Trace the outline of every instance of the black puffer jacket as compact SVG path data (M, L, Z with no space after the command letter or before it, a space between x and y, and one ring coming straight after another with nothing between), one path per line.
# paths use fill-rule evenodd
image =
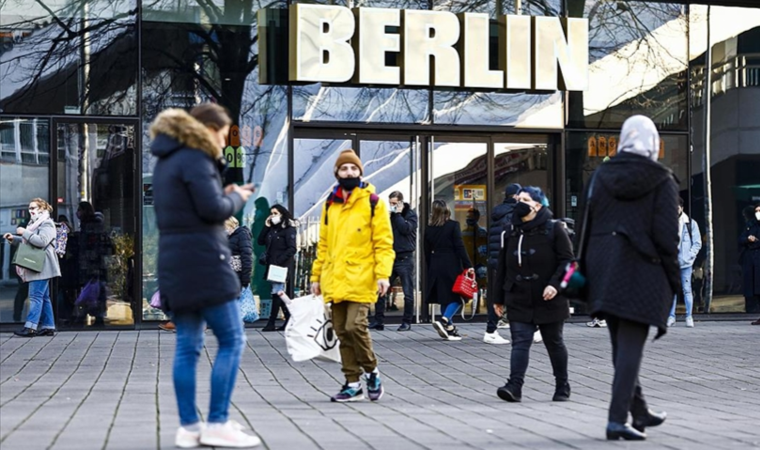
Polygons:
M266 246L265 257L265 261L266 265L275 265L288 268L288 276L292 277L294 273L294 258L297 251L296 242L297 233L293 223L286 225L282 224L275 226L265 226L258 237L258 244Z
M229 237L229 243L231 252L233 257L240 257L242 270L240 272L236 272L243 288L247 287L251 282L253 253L252 233L245 227L237 227Z
M506 199L503 203L494 207L491 216L491 221L488 234L488 252L489 250L488 265L492 271L498 266L499 254L501 247L501 235L504 230L504 224L510 223L514 208L517 203L515 199L510 197Z
M399 213L391 213L391 223L394 241L393 245L396 256L413 253L416 248L416 244L418 221L417 214L413 211L408 203L404 203L404 209Z
M546 227L553 216L549 208L542 208L532 221L516 224L513 232L505 236L505 246L499 253L499 262L493 287L495 301L506 305L509 320L517 322L543 324L563 321L569 317L569 302L565 297L559 294L549 301L543 299L544 289L551 284L558 291L564 268L573 257L572 244L563 226L556 222L553 227Z
M589 224L581 224L581 230L589 226L587 246L582 263L588 282L587 295L592 316L602 318L609 315L658 327L658 337L666 333L666 322L674 295L680 288L680 270L678 262L678 184L671 170L645 157L629 153L620 153L596 170L592 196L590 201Z

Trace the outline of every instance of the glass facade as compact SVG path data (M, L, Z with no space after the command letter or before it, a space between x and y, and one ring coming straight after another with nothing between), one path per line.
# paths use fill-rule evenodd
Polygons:
M263 49L281 59L288 53L287 7L295 2L265 1L9 0L0 5L0 233L11 232L28 221L26 206L32 197L46 197L56 208L56 218L69 224L72 233L53 296L60 327L131 327L166 317L148 304L159 283L156 265L158 238L153 207L149 124L165 108L188 108L208 100L229 108L234 122L227 149L244 156L229 172L227 182L254 182L258 189L238 218L257 236L273 204L286 205L299 220L297 273L292 282L296 296L306 289L318 231L320 208L334 182L332 165L339 150L356 148L365 163L365 175L385 201L390 192L399 190L420 216L422 237L429 204L435 197L447 200L461 226L475 265L485 266L482 235L488 231L491 209L503 200L504 187L514 182L539 186L547 192L557 216L577 218L580 193L591 172L614 152L620 126L630 114L648 114L663 134L660 160L677 174L687 211L699 224L705 245L696 263L694 288L700 312L746 312L760 308L743 297L737 241L748 207L760 201L760 132L760 9L645 1L565 0L512 0L411 2L404 0L359 1L350 6L483 13L490 19L488 57L490 70L498 68L498 15L505 14L581 17L589 21L589 88L583 92L515 92L457 89L260 83L261 78L283 79L282 69L259 60ZM0 324L21 322L26 312L26 292L11 264L14 248L0 243ZM261 267L255 266L251 285L266 318L270 291ZM87 294L97 289L97 306L84 306ZM425 301L416 289L416 311L424 315ZM478 276L487 297L488 274L482 269ZM398 53L386 53L386 64L399 65ZM705 139L708 95L710 100L709 139ZM417 255L417 287L425 281ZM712 283L712 305L705 302L708 280ZM254 259L264 250L255 244Z

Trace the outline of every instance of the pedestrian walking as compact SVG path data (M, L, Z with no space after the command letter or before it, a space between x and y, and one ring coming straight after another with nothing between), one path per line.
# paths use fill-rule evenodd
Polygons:
M54 209L46 200L39 198L34 198L28 205L30 220L26 228L20 226L16 230L16 235L7 232L3 237L11 244L27 246L31 249L44 250L44 255L38 255L42 263L41 270L37 271L17 265L16 272L23 283L28 283L28 292L30 305L24 326L21 330L13 332L17 336L30 338L36 336L53 336L55 332L55 321L50 294L50 280L61 275L59 263L55 248L56 232L56 226L50 215ZM19 248L17 252L24 251Z
M660 146L660 139L654 123L645 116L632 116L623 125L616 155L597 169L587 187L584 196L588 219L579 228L588 241L581 264L587 278L587 296L592 317L606 319L612 345L612 357L615 370L606 433L607 439L642 440L646 438L645 429L663 423L666 413L655 413L648 409L638 374L650 325L658 328L656 339L667 333L666 321L673 297L680 287L680 273L678 261L678 224L677 209L678 185L671 170L657 162ZM632 426L627 423L629 411L633 419Z
M390 288L389 280L394 262L393 237L388 209L375 193L375 186L362 181L363 169L362 162L353 150L344 150L335 161L334 172L338 182L329 196L322 210L319 242L317 248L317 256L312 266L311 289L313 294L324 296L325 302L331 303L333 326L340 341L342 368L346 381L339 392L330 399L334 402L350 402L364 399L360 379L363 372L369 399L373 401L381 400L384 392L380 378L367 319L370 305L376 301L378 295L384 296Z
M451 212L445 201L439 199L432 202L432 213L428 226L425 231L424 244L427 271L425 297L427 304L440 304L441 312L441 320L433 322L433 327L443 339L451 341L458 341L462 339L453 323L453 317L464 304L459 294L452 292L457 277L465 270L474 275L474 271L463 242L459 225L456 221L450 219Z
M554 220L545 196L539 187L526 186L519 191L510 226L504 230L502 236L504 243L501 250L493 290L495 310L500 315L506 305L512 339L509 379L505 385L497 390L497 395L507 402L521 402L525 374L529 365L530 351L536 330L540 330L552 365L555 382L553 401L568 401L571 393L568 377L568 354L563 338L564 321L570 317L569 302L559 291L562 275L566 266L573 258L572 244L563 225Z
M278 204L271 207L269 217L265 220L265 225L257 239L259 245L265 246L265 250L259 260L261 264L266 266L268 274L271 265L287 268L288 278L295 273L295 256L297 252L296 240L297 234L296 224L290 212L283 206ZM272 298L272 309L267 323L262 331L284 331L291 314L278 292L285 292L291 299L294 295L287 287L287 283L274 282L270 281ZM285 317L285 321L280 327L276 327L275 322L279 314L281 308Z
M393 282L397 277L401 282L404 298L404 308L402 322L397 331L402 332L411 330L411 324L413 320L414 304L414 253L416 249L417 239L418 216L404 200L403 193L394 190L389 196L391 225L393 233L393 245L395 256L390 282ZM387 299L386 297L379 297L376 303L374 320L369 325L369 329L384 330L384 316ZM389 290L388 297L392 294Z
M694 321L692 315L693 306L692 275L693 266L702 245L700 232L697 223L684 212L684 200L679 196L678 201L679 233L678 260L680 268L681 283L686 311L686 317L685 321L686 327L694 327ZM674 297L667 323L669 327L675 325L676 321L676 306L678 295Z
M745 298L745 311L749 313L756 313L760 312L760 202L754 208L753 213L748 217L741 235L739 239L743 277L743 291ZM760 318L752 324L760 326Z
M238 277L241 286L241 290L237 299L238 304L241 309L241 316L244 322L255 322L258 318L253 295L250 287L253 263L253 247L251 231L246 227L241 227L238 220L234 216L229 218L225 222L225 231L227 232L229 245L231 253L230 265Z
M252 185L222 187L222 173L226 165L221 153L232 121L226 111L216 104L204 104L192 109L191 114L179 109L168 109L159 114L150 128L152 154L158 159L153 174L154 205L159 232L158 279L163 309L171 314L177 333L173 378L181 425L176 434L175 445L182 448L192 448L200 445L237 448L253 447L260 444L259 438L242 432L240 425L229 419L228 412L240 360L245 343L245 335L239 307L236 301L241 291L240 281L230 265L231 253L224 225L225 220L241 209L252 193ZM195 399L197 362L203 345L205 323L211 328L219 345L211 373L211 397L207 425L200 421Z
M488 259L489 279L493 283L496 278L496 272L498 268L498 261L502 243L501 241L503 229L511 227L511 222L514 209L517 203L516 197L522 186L517 183L512 183L507 186L505 190L504 201L500 204L495 206L491 214L491 221L488 232L488 245L489 255ZM498 332L498 324L501 318L495 311L494 305L495 303L493 294L492 293L487 296L487 326L483 341L489 344L508 344L509 340L502 337Z

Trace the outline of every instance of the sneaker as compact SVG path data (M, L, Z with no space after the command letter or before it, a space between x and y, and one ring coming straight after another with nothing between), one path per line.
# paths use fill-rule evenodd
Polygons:
M177 431L175 437L175 446L181 448L196 448L201 446L200 439L201 436L202 424L201 427L198 431L192 431L185 428L181 426Z
M30 328L24 327L23 329L16 331L13 333L17 336L29 338L36 336L37 334L36 330Z
M436 330L440 337L444 339L448 339L448 334L444 326L441 322L437 321L434 321L432 325L435 330Z
M446 329L447 335L446 339L449 341L460 341L463 339L462 338L459 334L457 329L455 326L451 325Z
M591 322L587 322L586 325L588 327L602 328L607 327L607 325L606 320L600 320L596 318L594 318Z
M228 448L249 448L257 446L261 444L261 440L256 436L247 434L240 430L240 425L232 421L228 421L223 424L208 424L201 430L199 443L206 446Z
M694 326L694 321L692 317L687 317L685 322L686 326L686 327L693 328Z
M173 322L170 321L165 323L158 325L158 328L164 331L171 332L175 332L176 334L176 328Z
M486 332L484 336L483 341L488 344L502 345L503 344L508 344L511 342L507 339L501 337L497 330L492 333Z
M676 321L676 318L671 316L667 319L667 327L671 327L675 325Z
M497 396L503 400L509 402L521 402L521 389L516 386L512 385L508 382L502 387L498 388L497 392Z
M500 319L498 323L497 324L497 328L500 329L509 329L510 327L510 325L508 321L504 319Z
M539 343L543 342L543 339L540 330L537 330L534 334L533 342L535 343Z
M411 330L411 325L408 323L402 323L397 330L399 332L406 332Z
M373 372L364 376L367 388L369 400L372 401L377 401L381 399L384 393L384 390L378 373Z
M363 391L360 387L356 388L351 387L346 383L341 389L339 393L331 397L331 402L351 402L360 401L364 399Z

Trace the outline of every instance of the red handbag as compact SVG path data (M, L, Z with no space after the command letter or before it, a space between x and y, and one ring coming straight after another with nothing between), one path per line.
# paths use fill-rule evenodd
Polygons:
M467 300L473 299L478 289L478 285L474 273L471 269L465 269L457 278L452 289L452 291Z

